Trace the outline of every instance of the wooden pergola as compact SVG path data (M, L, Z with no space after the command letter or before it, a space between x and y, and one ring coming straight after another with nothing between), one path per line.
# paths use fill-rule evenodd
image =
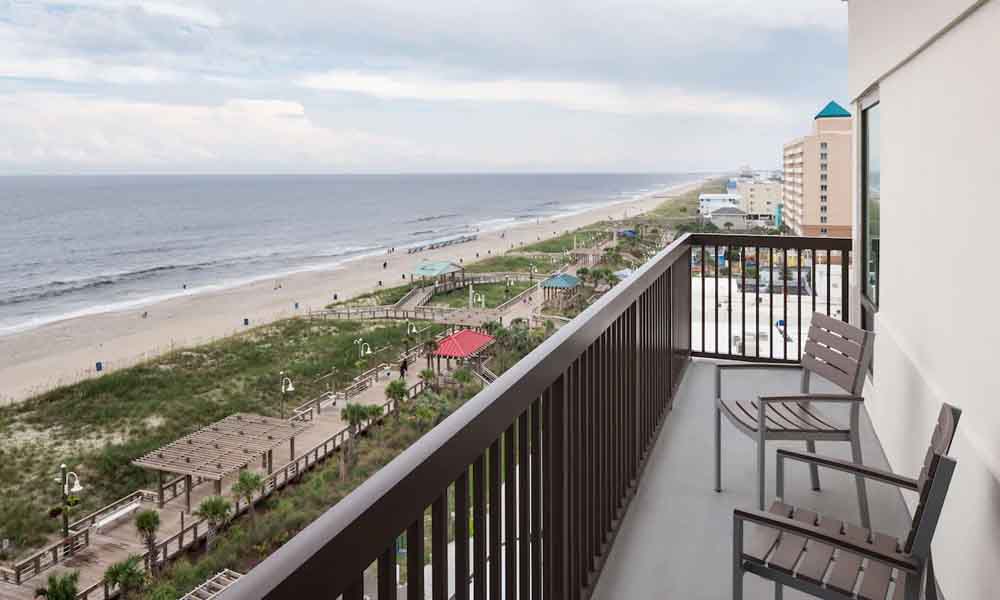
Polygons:
M216 495L221 494L222 481L225 477L246 467L259 456L269 474L273 468L273 449L288 441L291 458L295 456L295 437L312 424L306 422L294 421L252 414L236 413L149 453L134 461L134 465L156 471L159 479L158 502L161 508L164 502L163 479L165 473L185 476L185 497L187 509L190 513L192 479L196 477L202 480L214 480Z
M235 583L242 575L241 573L227 569L225 569L194 589L183 597L181 600L212 600Z

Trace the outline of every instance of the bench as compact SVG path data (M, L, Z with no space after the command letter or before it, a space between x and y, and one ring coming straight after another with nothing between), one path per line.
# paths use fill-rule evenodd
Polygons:
M97 533L103 533L106 529L115 524L121 519L130 517L141 508L141 502L137 500L119 508L113 512L98 519L94 524L94 528Z

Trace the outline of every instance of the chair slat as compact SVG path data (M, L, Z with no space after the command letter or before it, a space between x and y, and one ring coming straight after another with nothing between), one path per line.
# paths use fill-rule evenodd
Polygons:
M754 526L754 535L749 536L750 542L745 548L743 552L744 557L755 562L763 563L768 554L774 546L779 534L778 530L768 527ZM774 502L769 509L769 512L785 517L791 516L793 509L789 506L779 502Z
M810 541L806 548L806 552L798 571L798 576L817 584L821 584L833 555L834 547L815 541ZM818 526L828 533L835 535L840 532L842 524L840 520L822 517Z
M853 553L838 551L827 585L846 594L852 594L859 574L862 561L861 557ZM867 535L865 530L849 523L844 523L845 533L848 538L857 543L864 543Z
M864 342L865 331L842 321L828 316L821 313L814 313L812 319L812 325L821 327L860 344Z
M829 364L853 378L856 374L859 367L859 363L857 359L853 358L810 340L806 344L804 350L805 353Z
M784 407L809 426L809 427L820 430L829 431L841 430L844 428L838 428L828 422L819 416L817 412L811 410L803 403L792 402L784 403Z
M768 565L774 568L790 574L793 572L794 568L805 548L806 538L800 536L783 533L771 557L768 561ZM803 523L812 524L816 522L817 514L811 511L796 508L793 518Z
M849 393L854 393L855 378L839 370L808 355L802 355L801 362L804 368L827 379Z
M864 572L858 596L864 600L885 600L888 591L892 569L883 563L869 560ZM886 552L896 552L898 544L896 538L880 533L874 532L872 536L873 545L880 550Z
M814 341L831 348L856 360L860 359L863 347L859 344L851 340L836 335L817 327L810 327L807 338L809 340Z

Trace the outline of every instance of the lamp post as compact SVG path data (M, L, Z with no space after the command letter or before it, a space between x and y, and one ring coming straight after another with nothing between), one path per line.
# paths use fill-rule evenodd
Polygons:
M407 335L413 335L418 333L418 329L416 325L408 320L406 324L407 328Z
M370 345L366 342L364 342L363 338L357 338L353 343L359 346L359 358L363 358L368 355L372 355L372 351Z
M291 379L282 371L278 373L281 377L281 418L285 418L285 397L286 393L294 392L294 386Z
M485 297L480 293L476 292L473 297L473 303L479 302L477 303L479 303L481 307L485 309Z
M77 493L83 490L83 486L81 485L79 476L75 472L67 471L67 466L64 462L60 467L62 490L62 520L63 538L69 537L69 513L68 515L70 493ZM71 487L69 482L72 477L73 483Z

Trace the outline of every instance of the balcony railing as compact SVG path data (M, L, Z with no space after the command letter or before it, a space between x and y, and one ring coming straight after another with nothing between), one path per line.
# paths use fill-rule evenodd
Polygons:
M424 564L430 564L429 596L435 600L502 597L573 599L590 597L691 356L693 341L699 342L697 354L755 360L763 357L753 351L706 344L721 327L719 317L694 319L694 309L708 298L704 284L697 294L693 281L730 282L734 249L740 251L740 275L746 275L746 249L791 252L832 264L825 254L840 252L845 269L851 241L770 237L684 235L608 293L219 596L224 599L339 597L354 600L376 592L379 600L397 598L397 540L406 535L406 599L425 598ZM726 278L703 268L710 252L728 251ZM426 514L430 512L430 556L425 558L424 531ZM795 288L783 277L780 295L787 296ZM769 356L791 361L794 355L771 352ZM754 294L764 293L758 281ZM692 267L703 271L693 278Z

